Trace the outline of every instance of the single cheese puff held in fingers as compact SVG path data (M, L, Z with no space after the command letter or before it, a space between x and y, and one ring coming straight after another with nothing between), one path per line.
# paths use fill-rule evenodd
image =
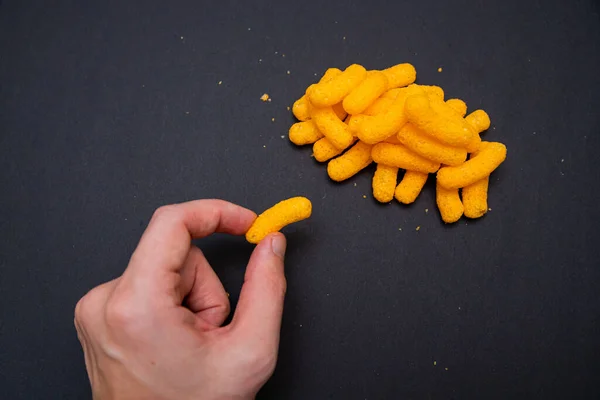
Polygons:
M353 64L340 74L328 81L319 83L308 91L309 99L313 106L318 107L328 107L340 102L356 87L366 78L367 72L365 68L357 64Z
M359 141L345 153L339 157L332 160L328 163L327 171L330 178L335 181L343 181L353 176L366 167L372 162L371 151L372 146L360 141Z
M420 193L426 182L429 175L425 173L413 171L406 171L403 178L396 188L394 195L398 201L404 204L410 204L414 202Z
M489 176L488 176L470 185L466 186L462 189L462 199L464 207L464 215L469 218L479 218L486 214L488 210L488 205L487 201L489 181Z
M398 172L398 168L389 166L382 164L377 164L377 168L372 181L373 194L376 200L382 203L387 203L393 200L396 185Z
M437 112L431 105L427 96L419 95L415 95L407 98L405 104L405 112L408 119L411 123L424 132L441 142L454 147L463 147L469 144L473 139L475 134L471 127L460 116Z
M426 159L409 150L405 146L386 143L379 143L374 145L371 153L372 157L375 162L408 170L429 173L439 170L440 164Z
M460 198L458 189L447 189L439 185L439 182L436 186L436 202L442 218L445 223L453 223L459 220L463 214L464 208Z
M312 110L312 118L318 130L335 146L340 149L345 149L353 142L353 136L348 127L344 122L340 120L331 107L327 107L325 108L316 108Z
M437 182L446 189L453 189L464 188L488 176L505 160L507 152L505 144L496 142L482 142L480 151L473 157L461 165L452 167L444 167L439 170L437 174Z
M415 82L416 78L416 72L415 67L408 63L402 63L386 69L382 71L386 76L388 85L387 88L390 89L406 86L411 84Z
M365 79L344 98L343 103L343 107L346 112L351 115L363 113L377 98L386 91L388 81L386 75L379 71L370 71Z
M472 153L478 151L481 145L481 140L480 133L486 130L490 127L491 122L489 117L487 113L483 110L477 110L465 117L465 121L471 126L476 133L473 140L469 144L467 147L467 152Z
M434 162L452 166L459 165L465 161L467 156L467 151L462 148L454 147L443 144L426 134L410 123L408 123L402 127L397 136L398 140L409 149L419 155Z
M246 233L246 240L251 243L256 244L260 242L266 236L271 233L277 232L287 225L311 217L312 207L311 201L304 197L295 197L280 202L259 215Z
M309 121L295 123L291 126L289 132L289 137L290 141L299 146L308 144L312 144L323 137L323 135L317 128L315 124L312 120L307 120Z

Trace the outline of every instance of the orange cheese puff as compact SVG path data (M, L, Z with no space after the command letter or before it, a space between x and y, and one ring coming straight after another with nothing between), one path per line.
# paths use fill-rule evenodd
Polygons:
M475 133L465 120L456 114L452 115L435 111L431 106L427 96L419 95L415 95L407 98L405 103L405 110L406 116L410 122L427 134L448 145L458 147L464 147L473 140Z
M489 176L467 186L462 189L462 197L464 208L464 215L469 218L478 218L487 213L488 209L487 198L488 194Z
M348 127L344 122L340 120L331 107L312 109L312 117L319 131L335 146L340 149L345 149L353 142L353 136Z
M335 181L343 181L353 176L372 162L371 155L371 150L372 146L359 141L345 153L329 162L327 167L327 171L330 178Z
M308 91L309 101L316 107L324 107L331 106L342 101L346 96L366 78L367 73L365 68L359 65L353 64L340 74L328 81L319 83Z
M347 116L348 115L344 109L342 104L341 102L332 106L332 108L335 113L339 119L343 121Z
M258 243L269 234L278 231L287 225L309 218L311 216L312 206L311 201L304 197L294 197L280 202L268 209L258 216L249 229L246 234L246 240L251 243L256 244Z
M402 89L387 111L373 116L363 116L361 121L357 125L356 135L363 141L370 144L375 144L397 133L403 125L407 122L407 118L405 114L405 102L410 95L414 94L423 93L421 88L416 85L411 85L410 87Z
M396 138L405 146L412 151L421 156L437 163L454 166L461 164L466 160L467 155L467 151L463 148L454 147L443 144L421 131L412 124L408 123L401 128Z
M474 139L467 147L467 152L472 153L478 151L481 144L481 139L479 134L484 131L488 129L491 123L490 119L488 115L485 111L481 110L476 110L470 114L465 117L465 121L475 130L476 134Z
M377 168L372 181L373 194L376 200L382 203L387 203L393 200L396 185L398 172L398 168L389 166L382 164L377 164Z
M391 136L383 141L383 142L392 144L396 144L397 145L402 144L398 139L397 135L393 135Z
M458 99L450 99L445 102L447 106L451 108L462 117L466 116L467 111L467 107L466 103L462 100Z
M438 100L443 102L444 100L444 92L442 88L438 86L428 85L417 85L419 86L423 89L430 100L431 101Z
M442 218L445 223L452 223L458 221L463 214L464 208L460 198L458 189L447 189L438 184L436 186L436 202Z
M370 71L365 79L346 96L343 100L343 109L349 114L360 114L368 107L382 94L386 91L388 82L386 75L379 71Z
M359 126L363 119L364 119L365 115L362 114L358 115L350 115L347 121L348 128L353 135L355 135L358 130Z
M429 175L425 173L413 171L406 171L403 178L396 188L394 195L398 201L404 204L410 204L414 202L420 193L426 182Z
M438 183L442 186L448 189L452 189L463 188L476 182L488 176L505 160L507 151L505 144L494 142L482 142L481 149L476 155L464 163L458 166L448 167L444 167L439 170L437 174Z
M405 146L386 143L379 143L374 145L371 153L372 157L375 162L408 170L426 173L431 173L437 171L441 164L426 159L414 153L406 148Z
M305 121L310 119L310 113L311 105L308 98L307 93L316 85L310 85L303 96L293 104L292 111L296 118L301 121ZM330 80L334 77L342 73L342 71L336 68L329 68L320 79L319 83L326 82Z
M391 89L406 86L415 82L416 78L416 72L415 67L408 63L402 63L386 69L382 71L386 76L388 80L388 89Z
M393 103L395 98L389 97L381 97L364 110L363 114L371 116L383 113L389 109Z
M381 98L386 98L395 99L401 91L401 88L395 88L388 90L381 95Z
M300 121L306 121L311 118L310 113L310 104L307 96L303 95L302 97L295 102L292 107L292 111L295 117Z
M313 155L316 160L320 162L324 162L342 153L345 149L339 149L332 144L328 139L324 137L315 142L313 146Z
M309 121L294 123L290 128L289 133L289 137L290 141L297 145L303 145L315 143L318 140L324 136L317 128L315 124L312 120L307 120Z

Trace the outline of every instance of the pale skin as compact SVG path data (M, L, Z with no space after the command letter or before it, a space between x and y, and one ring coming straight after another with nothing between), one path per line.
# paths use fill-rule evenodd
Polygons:
M230 311L229 300L221 282L199 249L191 243L192 239L205 237L217 232L243 236L256 217L254 212L222 200L200 200L158 208L153 216L122 276L93 289L78 302L75 311L75 324L82 347L94 399L252 399L272 374L277 360L281 321L286 284L283 259L286 247L285 237L280 233L270 234L256 246L249 260L238 304L230 324L222 326Z

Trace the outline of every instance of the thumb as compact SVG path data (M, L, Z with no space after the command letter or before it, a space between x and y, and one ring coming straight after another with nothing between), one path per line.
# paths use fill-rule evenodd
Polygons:
M286 281L284 273L284 256L286 248L286 240L283 234L276 233L268 236L259 243L251 256L245 275L244 283L242 287L238 304L232 322L234 332L243 336L245 341L250 341L261 347L265 345L274 347L276 353L278 348L283 306L286 289Z

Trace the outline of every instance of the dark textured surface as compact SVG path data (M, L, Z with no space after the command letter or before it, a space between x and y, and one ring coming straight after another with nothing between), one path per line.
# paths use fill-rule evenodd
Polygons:
M599 200L600 18L594 1L423 1L404 4L398 1L280 2L116 1L97 2L4 0L0 7L0 320L0 386L5 399L77 399L90 397L83 361L72 323L75 301L92 287L120 274L154 208L162 204L206 197L224 198L259 211L284 198L303 193L314 201L313 219L289 228L288 289L278 369L259 397L285 399L599 398L600 394L598 356L600 352L599 247ZM371 170L344 184L334 184L310 156L311 149L296 149L283 137L293 120L286 108L329 66L345 67L354 61L376 69L407 61L416 65L419 83L442 84L448 96L464 98L470 109L482 107L490 113L493 125L485 138L507 143L509 160L493 175L490 191L490 213L482 220L443 226L435 207L433 189L430 185L413 206L377 205L370 195ZM245 262L252 248L241 239L214 237L200 243L236 301ZM268 104L258 100L265 91L274 99Z

